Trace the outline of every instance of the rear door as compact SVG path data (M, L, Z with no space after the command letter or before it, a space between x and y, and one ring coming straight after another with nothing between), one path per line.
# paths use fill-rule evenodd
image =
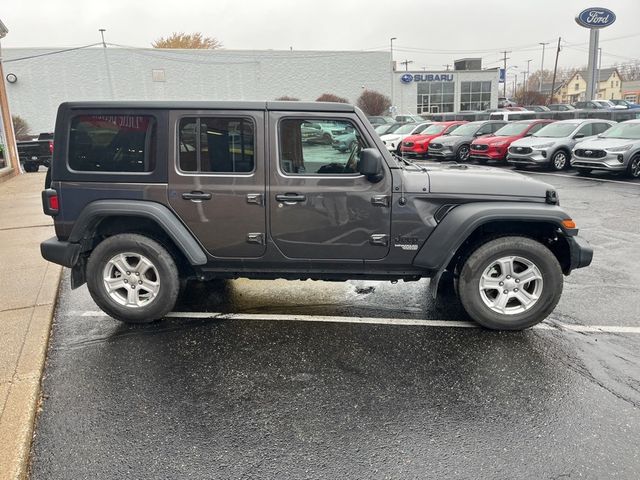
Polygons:
M216 257L253 258L262 256L265 251L266 218L265 203L264 111L178 111L171 114L170 119L173 135L173 147L170 153L169 192L169 203L181 219L210 254Z
M389 252L390 234L392 178L386 165L383 179L375 183L357 172L358 153L362 147L375 146L355 114L330 115L321 113L311 114L296 112L269 112L270 161L269 174L269 212L271 236L278 249L288 258L334 260L371 260L384 258ZM308 122L330 124L331 145L306 142L302 135L303 126Z

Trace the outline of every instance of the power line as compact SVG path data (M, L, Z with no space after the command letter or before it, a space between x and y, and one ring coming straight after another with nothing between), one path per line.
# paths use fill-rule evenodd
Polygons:
M33 55L22 57L4 60L3 63L8 63L35 58L65 53L78 50L96 46L103 44L101 43L95 43L86 45L83 46L75 47L53 51L47 52L40 54Z

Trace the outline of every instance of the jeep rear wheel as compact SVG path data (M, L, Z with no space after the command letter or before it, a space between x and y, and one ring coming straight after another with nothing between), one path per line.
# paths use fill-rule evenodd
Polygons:
M128 323L147 323L160 319L173 309L179 292L179 276L175 261L166 249L156 241L142 235L134 234L120 234L108 238L100 243L92 252L87 263L87 282L90 294L96 303L105 313L118 320Z
M473 319L486 328L501 330L521 330L532 326L542 321L553 311L561 296L563 284L562 270L554 254L544 245L529 238L517 236L510 236L496 239L483 244L470 255L462 267L458 283L458 290L461 303L467 312Z

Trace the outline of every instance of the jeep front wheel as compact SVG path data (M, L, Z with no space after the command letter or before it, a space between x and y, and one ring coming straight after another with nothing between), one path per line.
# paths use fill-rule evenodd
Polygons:
M135 234L120 234L108 238L100 243L92 252L87 263L87 281L89 292L96 303L105 313L118 320L128 323L147 323L160 319L173 309L179 292L179 275L174 259L162 245L146 236Z
M510 236L496 239L483 244L470 255L462 267L458 283L458 290L461 303L467 312L473 319L486 328L501 330L521 330L532 326L542 321L553 311L561 296L563 284L563 275L559 262L551 251L544 245L529 238L517 236Z

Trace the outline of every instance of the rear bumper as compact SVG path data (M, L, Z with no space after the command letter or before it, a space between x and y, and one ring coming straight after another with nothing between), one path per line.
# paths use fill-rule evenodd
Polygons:
M47 261L71 268L77 263L81 250L81 245L74 243L64 241L60 241L57 237L53 237L42 242L40 246L42 257Z
M579 268L585 267L591 264L593 257L593 249L587 241L579 236L571 236L566 238L569 245L571 258L570 271Z

